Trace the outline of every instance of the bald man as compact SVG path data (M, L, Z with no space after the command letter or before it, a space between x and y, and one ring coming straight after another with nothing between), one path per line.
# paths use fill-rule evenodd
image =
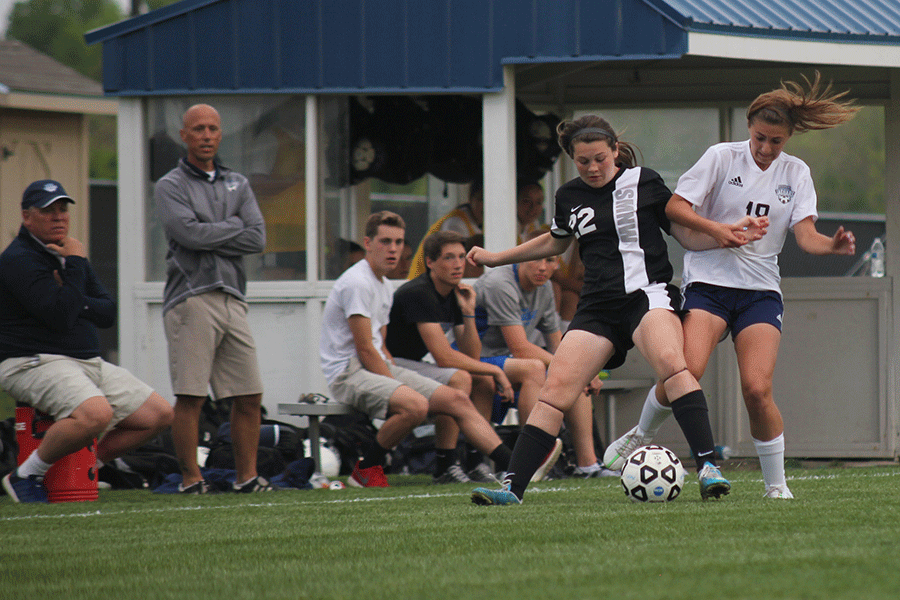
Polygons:
M188 154L155 185L155 204L168 241L167 270L163 311L173 391L176 397L172 433L183 479L180 491L187 494L209 493L210 487L203 478L197 460L198 431L201 409L210 386L217 401L231 404L231 427L236 473L234 492L269 491L273 487L256 472L261 413L262 387L255 343L247 322L245 255L262 252L265 245L265 223L247 179L219 163L216 157L222 135L220 115L211 105L197 104L185 111L180 135Z

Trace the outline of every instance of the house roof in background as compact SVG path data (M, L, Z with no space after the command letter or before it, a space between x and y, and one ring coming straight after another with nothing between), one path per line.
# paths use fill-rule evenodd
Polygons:
M0 40L0 83L9 90L29 93L52 94L71 96L102 96L103 92L101 84L56 61L21 42L14 40Z

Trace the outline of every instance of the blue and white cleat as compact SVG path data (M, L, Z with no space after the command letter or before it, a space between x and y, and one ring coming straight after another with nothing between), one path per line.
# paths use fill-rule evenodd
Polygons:
M471 499L474 504L486 506L495 505L521 505L521 501L516 495L510 491L511 482L508 478L504 479L499 490L493 490L481 487L473 489Z
M722 496L727 495L730 491L731 486L728 480L723 477L719 468L711 463L706 462L698 475L701 495L702 499L706 500L711 497L718 499Z

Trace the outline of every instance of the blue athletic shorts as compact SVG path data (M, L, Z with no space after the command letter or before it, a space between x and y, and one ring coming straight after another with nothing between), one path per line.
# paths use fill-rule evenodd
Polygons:
M781 331L784 307L781 295L773 291L747 290L723 287L704 283L692 283L685 289L683 309L687 311L694 309L700 309L720 317L724 320L730 329L732 340L747 326L759 323L768 323Z
M518 396L518 392L515 392L514 400L512 403L506 402L502 402L502 398L499 394L495 394L492 407L491 422L498 424L502 423L510 407L517 407ZM495 365L503 369L506 361L511 356L507 355L489 357L481 357L480 361Z

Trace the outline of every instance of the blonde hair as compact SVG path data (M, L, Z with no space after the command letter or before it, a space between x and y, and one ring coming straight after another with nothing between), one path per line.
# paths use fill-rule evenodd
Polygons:
M814 80L812 82L803 74L804 86L792 81L782 82L780 88L760 95L751 103L747 113L748 125L759 119L769 124L786 126L791 134L814 130L829 129L848 121L853 118L859 109L853 100L841 100L850 92L832 93L832 83L822 87L820 73L816 71Z

